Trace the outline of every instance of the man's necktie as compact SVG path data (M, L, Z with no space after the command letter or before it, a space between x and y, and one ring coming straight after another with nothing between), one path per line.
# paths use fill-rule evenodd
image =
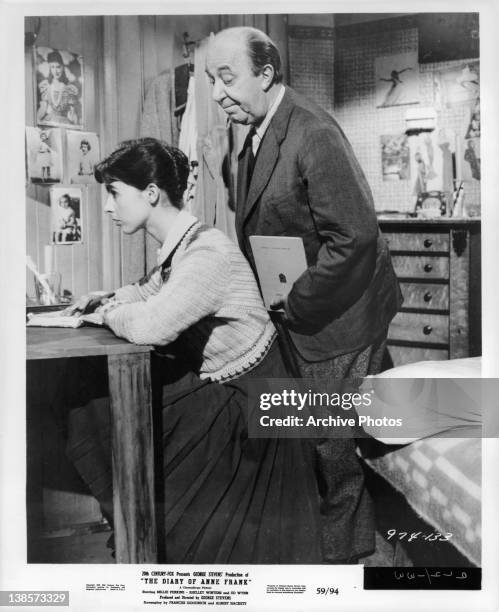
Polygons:
M246 148L247 166L247 172L246 189L248 193L255 164L255 156L253 152L253 137L257 131L252 126L248 133L245 144Z

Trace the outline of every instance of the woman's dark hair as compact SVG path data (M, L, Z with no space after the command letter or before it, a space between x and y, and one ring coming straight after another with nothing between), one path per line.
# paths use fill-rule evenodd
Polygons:
M97 181L107 185L115 181L120 181L142 191L151 183L166 192L173 206L180 209L182 205L182 197L187 185L189 170L188 160L182 151L154 138L149 137L122 142L117 149L95 167L94 174Z
M253 73L257 75L261 74L265 65L270 64L274 69L274 76L273 83L280 83L283 77L282 73L281 60L279 51L271 39L263 32L255 28L245 28L247 31L247 42L248 54L252 67Z
M80 143L80 150L82 146L82 145L86 145L89 152L91 150L91 146L89 141L85 139L82 139Z
M54 50L47 54L47 61L50 65L50 63L58 63L63 67L62 73L60 79L64 84L68 84L69 81L65 72L65 68L63 60L61 55L58 50ZM48 75L49 84L53 79L53 75L49 69L49 77Z

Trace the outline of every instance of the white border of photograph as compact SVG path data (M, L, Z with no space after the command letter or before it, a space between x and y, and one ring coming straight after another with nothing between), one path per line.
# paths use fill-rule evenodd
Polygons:
M26 126L26 150L27 172L28 179L33 183L42 184L58 183L62 181L63 171L62 158L62 134L60 128L43 128Z
M84 105L84 69L82 56L71 51L42 46L38 47L33 47L35 83L35 114L38 125L70 127L74 129L83 129ZM53 77L48 59L51 54L57 54L62 61L62 75L67 82L61 81L62 87L56 88L52 85Z
M83 198L84 190L80 187L64 185L63 186L51 187L50 192L51 214L51 223L49 243L57 245L81 244L83 232L82 214L83 208ZM61 206L61 198L70 199L65 207Z
M84 132L69 130L66 133L67 140L66 155L66 175L70 183L75 184L92 184L96 183L94 176L94 168L100 159L100 147L98 135L93 132Z

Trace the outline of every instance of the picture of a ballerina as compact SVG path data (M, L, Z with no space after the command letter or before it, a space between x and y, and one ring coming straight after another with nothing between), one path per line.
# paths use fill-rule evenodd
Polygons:
M26 127L26 147L27 169L28 178L34 183L56 183L61 181L62 175L62 141L60 129L45 129L33 127Z
M413 68L408 67L398 71L393 69L390 74L390 78L380 78L379 80L391 83L390 89L389 89L381 106L391 106L397 103L398 95L397 87L403 84L403 82L400 78L400 74Z
M405 53L387 57L380 57L375 60L376 104L378 108L417 103L419 102L418 72L417 57L417 53Z
M38 125L65 126L82 127L82 93L83 85L81 57L68 51L62 51L45 47L35 48L37 85L36 91L37 103L36 116Z

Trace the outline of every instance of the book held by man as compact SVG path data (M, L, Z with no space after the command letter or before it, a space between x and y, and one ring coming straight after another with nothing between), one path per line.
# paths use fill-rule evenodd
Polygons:
M260 288L266 308L270 308L271 303L286 298L295 282L307 268L307 264L302 237L272 236L258 236L254 235L249 238L257 271Z

